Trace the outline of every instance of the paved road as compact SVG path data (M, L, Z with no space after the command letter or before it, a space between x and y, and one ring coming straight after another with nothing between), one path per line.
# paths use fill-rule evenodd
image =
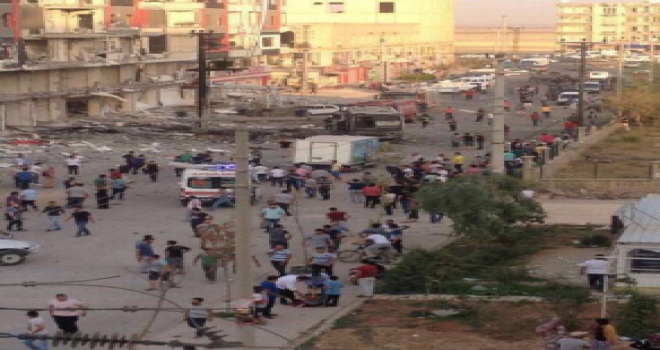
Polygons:
M146 282L143 275L138 273L133 245L144 233L157 236L156 249L160 252L164 249L166 240L174 239L187 246L198 247L198 241L192 237L188 224L183 220L185 211L179 206L177 179L166 169L158 183L151 183L143 176L138 176L128 194L128 200L114 203L109 211L90 209L99 221L91 226L92 237L74 238L71 223L65 231L45 232L46 218L33 212L27 213L26 227L29 231L17 234L18 238L37 242L43 246L42 250L21 266L2 267L2 283L19 283L25 281L58 281L81 280L118 276L110 280L92 283L97 286L2 287L0 307L43 307L57 293L66 293L95 307L157 306L157 293L144 293ZM259 345L284 346L288 343L283 338L294 339L312 326L336 313L336 309L300 309L277 306L275 312L281 316L264 326L265 331L257 331ZM343 186L338 186L330 202L303 199L298 209L304 233L308 234L325 223L323 213L333 205L350 212L353 217L349 225L354 232L366 227L370 220L380 220L380 212L350 204ZM165 297L172 302L185 307L191 297L204 297L208 306L223 307L227 298L227 280L211 286L205 283L200 270L191 267L183 279L182 288L170 290ZM139 333L152 317L151 313L92 312L80 322L82 331L126 334ZM84 165L81 180L89 186L97 174L103 173L111 166L119 163L121 154L130 149L140 149L139 140L129 141L111 136L83 136L98 145L107 144L115 150L110 154L101 154L82 149L89 162ZM447 127L438 118L432 127L423 130L416 124L408 129L409 141L397 148L403 154L420 152L429 157L449 152ZM191 339L193 332L181 323L181 314L162 311L155 319L148 335L149 339ZM423 220L405 233L408 247L418 246L429 247L440 245L448 239L448 222L433 226ZM196 140L173 141L160 139L164 152L147 154L163 164L182 149L203 149L209 144ZM261 264L257 271L259 277L274 273L266 258L267 238L259 229L252 231L254 252ZM512 127L512 137L528 137L541 131L531 126L528 118L509 115L506 122ZM17 332L23 331L25 320L22 312L3 311L5 317L0 318L0 329ZM473 115L458 112L461 132L486 132L490 128L484 123L475 123ZM290 219L285 224L295 234L294 265L302 264L301 233ZM287 162L291 155L278 150L266 150L263 157L272 164ZM215 321L216 325L235 339L237 326L229 321ZM63 201L63 189L43 190L41 202L51 198ZM452 101L458 109L475 109L487 102L481 99L474 102ZM349 285L340 303L345 306L353 301L358 290ZM230 220L234 213L228 208L215 213L217 221ZM49 155L47 160L62 172L63 156ZM17 341L2 339L0 348L17 349L21 347ZM338 274L345 282L350 264L338 264ZM264 185L266 197L277 190ZM511 84L522 85L524 79L512 79ZM4 183L3 194L11 190L11 184ZM405 219L399 211L394 217L398 222ZM259 223L255 212L254 227ZM54 331L54 324L49 320L48 325ZM187 260L189 265L193 254L189 254ZM468 154L478 154L472 149Z

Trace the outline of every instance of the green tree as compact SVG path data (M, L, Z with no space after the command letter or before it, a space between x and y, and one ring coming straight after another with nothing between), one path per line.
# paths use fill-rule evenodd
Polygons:
M529 188L529 184L518 179L503 175L494 174L489 176L464 176L446 183L440 183L422 187L417 196L422 209L432 213L445 213L453 222L452 227L456 235L469 237L486 242L509 242L516 239L523 230L516 230L514 226L518 224L541 223L545 217L545 213L539 203L522 195L522 191Z
M618 333L624 336L636 338L644 338L653 333L657 332L660 326L660 312L658 308L658 302L655 297L643 295L632 291L632 295L628 303L617 313L616 318L619 320L617 326Z

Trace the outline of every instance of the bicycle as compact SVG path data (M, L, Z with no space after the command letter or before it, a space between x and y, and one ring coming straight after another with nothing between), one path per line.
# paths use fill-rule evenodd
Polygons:
M363 259L368 257L366 250L367 245L363 243L352 243L356 246L352 249L343 250L338 252L337 255L338 260L347 263L355 263L360 261ZM369 259L384 263L390 263L391 259L390 254L391 248L387 247L379 248L377 255Z

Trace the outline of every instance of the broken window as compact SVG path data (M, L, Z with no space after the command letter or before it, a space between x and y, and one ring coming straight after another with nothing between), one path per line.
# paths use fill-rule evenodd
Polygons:
M93 15L91 14L81 14L79 15L78 16L78 27L81 28L92 30L94 29L94 22Z
M395 13L395 3L393 2L380 2L379 5L379 12L382 13Z
M331 13L344 13L345 9L345 3L343 2L332 2L328 3L328 12Z
M7 28L11 26L11 14L9 13L3 13L0 18L0 26L3 27Z
M263 37L262 40L262 45L260 45L264 48L270 48L274 47L275 43L274 38L270 37Z
M149 53L163 53L167 51L167 38L164 34L160 36L154 36L149 38Z

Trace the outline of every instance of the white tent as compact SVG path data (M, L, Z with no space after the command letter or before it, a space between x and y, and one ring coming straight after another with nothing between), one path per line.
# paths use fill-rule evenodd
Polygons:
M620 226L623 231L615 246L614 256L616 260L616 273L618 277L628 277L634 279L638 287L655 287L660 288L660 195L650 195L638 201L625 204L614 215L614 222Z

